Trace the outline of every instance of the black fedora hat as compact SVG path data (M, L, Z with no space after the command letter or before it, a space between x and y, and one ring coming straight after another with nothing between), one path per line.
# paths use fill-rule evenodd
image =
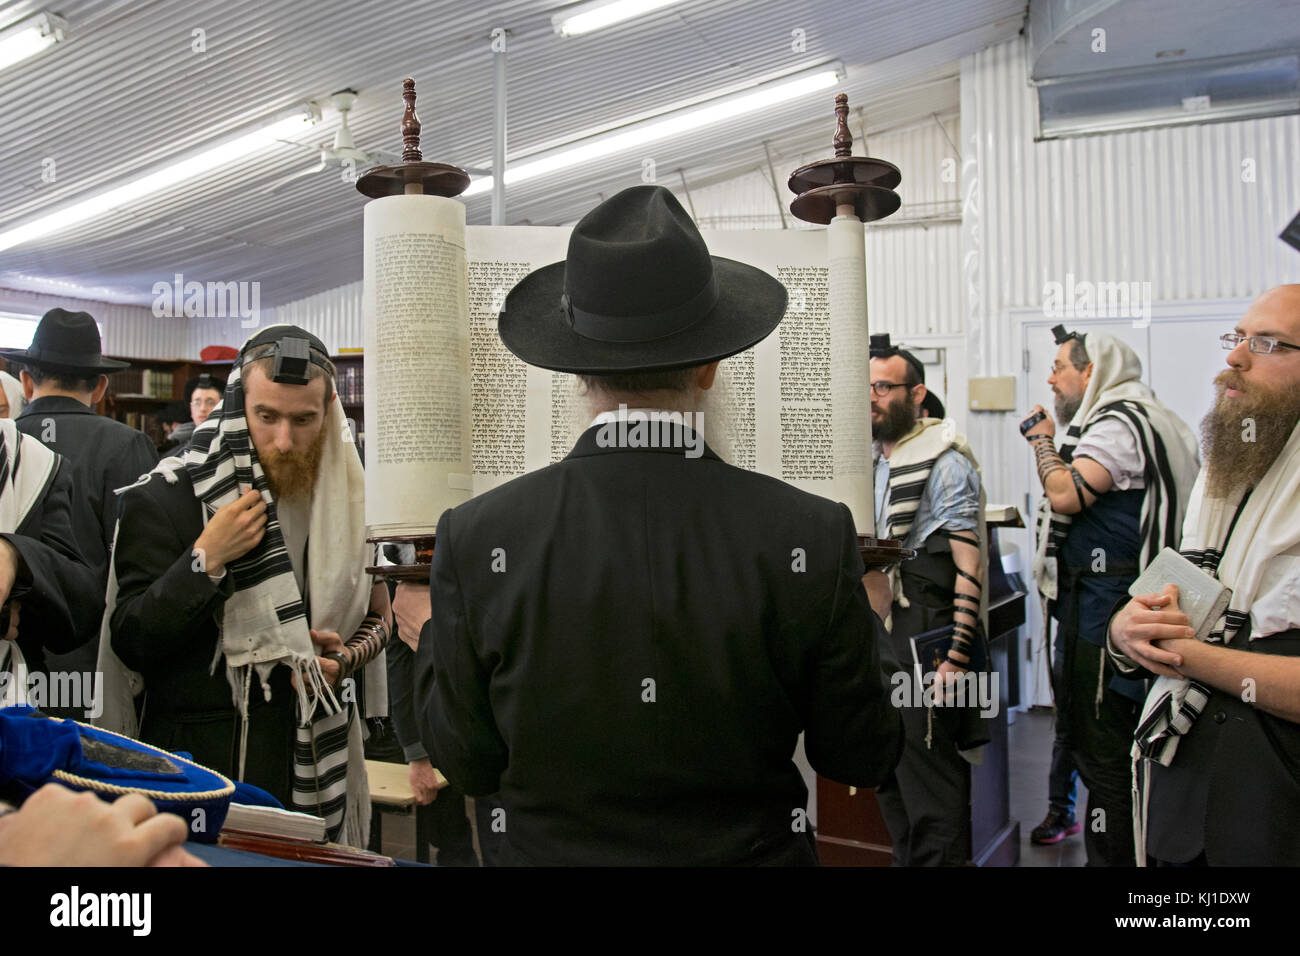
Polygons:
M758 268L710 254L695 225L670 191L660 186L636 186L621 191L586 214L572 230L566 259L529 273L507 296L497 326L504 345L527 364L558 371L591 374L665 370L705 364L736 354L764 339L778 324L786 310L787 292L779 281Z
M73 371L108 372L129 367L129 363L103 358L101 351L101 340L98 328L92 316L85 312L70 312L61 308L54 308L45 313L38 324L30 347L26 349L0 349L0 356L25 365Z

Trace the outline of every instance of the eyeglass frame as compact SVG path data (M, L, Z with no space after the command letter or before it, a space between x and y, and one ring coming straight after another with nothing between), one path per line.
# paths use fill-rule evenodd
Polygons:
M872 393L878 398L886 397L894 388L914 388L923 383L917 383L913 385L909 385L906 383L895 383L882 381L869 383L869 387Z
M1245 341L1249 351L1253 354L1274 354L1279 347L1286 350L1300 351L1300 346L1284 342L1274 336L1247 336L1234 332L1221 334L1219 340L1224 350L1231 351ZM1271 343L1269 348L1264 351L1260 351L1255 348L1255 342L1264 342Z

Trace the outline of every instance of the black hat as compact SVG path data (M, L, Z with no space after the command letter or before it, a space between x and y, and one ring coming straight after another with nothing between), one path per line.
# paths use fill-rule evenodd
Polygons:
M54 308L45 313L38 324L30 347L26 349L0 349L0 355L24 365L72 371L81 371L105 373L129 367L129 363L104 358L99 330L92 316L85 312L70 312L60 308Z
M592 374L675 369L704 364L731 356L758 343L774 330L786 310L787 292L779 281L758 268L710 254L698 230L671 192L660 186L636 186L621 191L586 214L572 230L566 260L537 269L519 282L507 296L497 326L504 346L528 364L558 371Z

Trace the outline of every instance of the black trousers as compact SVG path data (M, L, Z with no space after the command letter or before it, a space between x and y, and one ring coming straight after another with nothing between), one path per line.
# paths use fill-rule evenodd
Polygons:
M927 726L927 709L923 707L906 707L901 709L905 738L903 751L898 765L888 779L876 789L877 800L891 837L893 866L962 866L968 862L970 851L970 764L959 754L936 709L931 725ZM931 746L926 745L927 730L931 731Z
M1057 693L1058 721L1064 721L1072 759L1090 794L1083 824L1089 866L1135 866L1134 837L1132 823L1131 750L1140 712L1139 703L1104 686L1111 676L1104 650L1067 634ZM1099 678L1103 685L1101 700L1097 701Z
M968 862L970 851L970 764L960 755L949 731L953 708L900 707L905 739L902 754L895 770L876 790L877 801L891 837L893 866L962 866ZM904 672L910 679L914 667L908 638L927 629L923 609L915 603L907 610L895 606L892 633L881 649L882 664L889 676Z

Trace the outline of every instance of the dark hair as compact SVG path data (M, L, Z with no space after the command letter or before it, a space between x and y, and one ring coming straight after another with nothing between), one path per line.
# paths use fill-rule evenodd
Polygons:
M37 386L51 384L60 390L81 392L86 391L93 391L97 387L100 373L86 374L75 371L44 368L34 365L28 365L23 367Z
M1076 370L1081 371L1090 363L1090 359L1083 341L1081 337L1076 337L1070 340L1070 346L1069 360Z
M224 393L225 383L213 377L207 373L194 377L187 381L184 390L184 403L187 408L192 399L194 391L201 387L206 389L215 390L220 394Z
M916 386L923 383L920 376L916 370L915 366L910 362L905 361L904 365L906 370L904 378L904 383L907 387L909 391Z
M685 392L697 374L698 366L664 371L660 370L645 372L628 372L603 375L591 375L583 374L578 376L587 390L598 390L608 393L640 394L657 391Z

